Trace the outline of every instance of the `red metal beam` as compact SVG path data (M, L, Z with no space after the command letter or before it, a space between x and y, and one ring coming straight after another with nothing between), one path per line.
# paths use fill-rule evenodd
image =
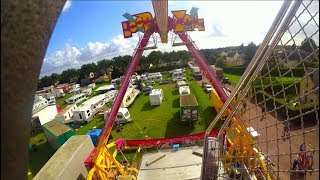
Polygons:
M150 37L154 32L154 25L152 24L147 32L145 32L143 37L136 51L128 68L121 86L112 106L111 110L103 130L101 134L101 137L98 143L97 150L95 154L93 159L93 163L96 163L97 157L98 159L98 154L102 152L103 151L101 151L103 147L108 140L110 134L118 112L125 94L127 90L131 77L135 71L142 56L145 47L146 47Z
M195 59L197 62L197 63L201 70L202 70L205 72L206 76L209 80L215 90L220 97L223 103L225 103L228 97L227 96L227 95L223 89L222 85L219 80L215 77L211 69L207 64L204 58L201 54L196 48L193 44L192 40L188 38L188 36L184 33L179 33L178 35L185 44L189 51Z

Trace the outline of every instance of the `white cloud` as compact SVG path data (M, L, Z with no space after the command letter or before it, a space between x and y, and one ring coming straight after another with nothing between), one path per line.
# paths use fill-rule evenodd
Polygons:
M72 67L76 68L82 66L80 65L101 60L105 58L110 59L115 56L129 54L127 55L132 55L134 49L138 41L138 37L136 36L128 39L124 39L122 35L118 35L112 39L108 42L89 42L82 48L78 48L74 46L69 43L66 44L63 50L59 50L54 52L46 58L44 59L41 71L41 75L52 74L50 73L56 72L60 73L64 70Z
M261 1L257 2L253 1L169 1L169 16L172 16L171 10L186 10L189 12L193 6L199 8L198 13L198 18L204 18L206 31L195 31L190 33L191 38L194 40L199 49L224 47L244 44L246 45L253 40L257 45L261 43L275 18L283 2L279 1ZM43 64L42 73L52 73L53 70L62 69L78 66L85 63L97 61L105 58L110 59L115 56L127 54L132 55L138 41L138 36L136 33L132 38L124 39L122 35L116 36L107 42L89 42L83 47L73 47L71 43L67 43L64 49L53 53L46 59ZM186 46L171 47L170 33L169 35L168 44L161 44L159 36L156 50L167 51L187 50ZM315 20L310 22L306 28L306 33L313 32L319 22L319 14L313 19ZM309 8L312 15L318 12L319 2L314 2ZM310 15L306 13L300 16L298 20L305 22L310 19ZM72 2L68 0L64 7L64 11L70 8ZM292 26L290 30L297 32L298 26ZM319 44L318 32L313 38L315 38L316 43ZM154 50L144 51L144 55L147 55ZM298 41L302 41L305 37L301 37Z
M71 0L67 0L62 10L62 12L67 12L70 8L72 4L72 1Z

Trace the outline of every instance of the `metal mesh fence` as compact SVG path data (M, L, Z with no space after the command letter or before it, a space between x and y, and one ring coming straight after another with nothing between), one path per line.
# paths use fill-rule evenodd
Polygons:
M252 60L258 63L244 75L243 83L235 88L231 85L224 85L232 90L230 100L233 95L236 103L225 104L225 108L232 104L232 110L227 110L229 115L224 118L221 112L215 119L226 121L217 138L207 138L208 149L206 153L204 179L319 179L319 50L319 1L294 1L288 8L281 24L260 57Z

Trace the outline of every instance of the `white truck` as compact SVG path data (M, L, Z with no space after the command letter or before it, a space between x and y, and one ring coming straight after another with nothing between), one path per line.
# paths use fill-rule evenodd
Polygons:
M130 117L130 113L128 109L126 108L119 108L119 110L117 114L116 121L114 122L122 123L120 124L125 123L132 121L132 119ZM110 110L104 112L104 119L107 120L108 115L109 117L110 111L112 109L108 109Z

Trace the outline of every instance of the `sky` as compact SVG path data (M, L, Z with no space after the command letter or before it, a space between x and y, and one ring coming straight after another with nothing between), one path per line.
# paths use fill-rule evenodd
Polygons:
M154 15L151 1L144 0L136 1L96 1L72 0L66 2L55 27L47 49L41 70L40 77L54 73L59 73L69 68L80 68L82 64L86 64L92 62L96 62L103 59L110 59L115 56L128 54L132 55L139 38L138 32L131 38L124 39L122 31L121 22L126 20L122 15L127 12L131 14L135 14L143 12L150 12ZM206 31L195 31L190 33L191 38L194 40L199 49L224 47L231 46L240 46L243 42L246 46L249 42L260 44L264 38L281 6L283 1L168 1L169 10L168 13L172 17L171 10L185 10L190 11L193 6L199 8L198 13L198 18L204 18ZM158 42L157 44L160 51L186 50L186 46L172 47L171 43L165 44ZM145 51L143 55L147 55L151 51Z

